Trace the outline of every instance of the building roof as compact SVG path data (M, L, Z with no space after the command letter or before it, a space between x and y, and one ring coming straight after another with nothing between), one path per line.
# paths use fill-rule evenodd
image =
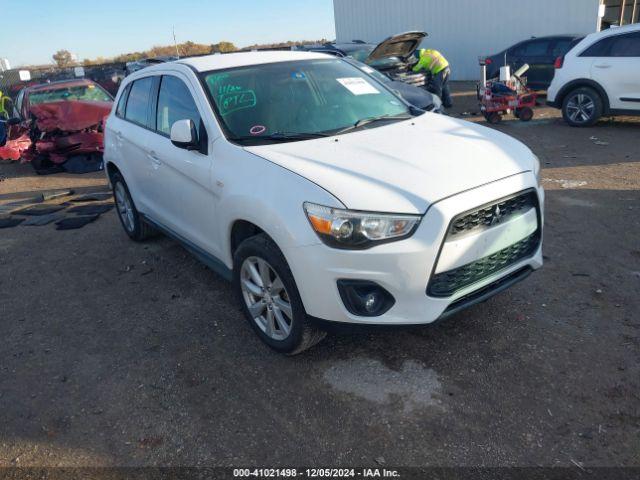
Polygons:
M294 51L262 51L258 52L246 52L211 55L181 59L178 63L185 64L201 72L246 66L271 63L320 59L324 59L331 56L321 53Z

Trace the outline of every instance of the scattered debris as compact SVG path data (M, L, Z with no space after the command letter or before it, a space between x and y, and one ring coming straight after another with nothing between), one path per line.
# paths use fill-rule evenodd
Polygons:
M60 220L64 217L62 213L57 212L49 214L38 216L34 216L26 220L22 225L25 226L44 226L54 222Z
M16 226L20 224L25 220L21 218L9 217L7 218L0 218L0 229L7 228L11 228Z
M99 215L107 212L114 208L112 204L97 204L95 205L91 204L88 205L82 205L71 208L67 211L70 213L73 213L81 215L92 215L97 214Z
M76 203L80 203L98 201L103 201L112 199L113 195L109 192L103 192L105 193L99 192L101 193L94 193L82 195L74 198L69 201Z
M66 230L79 229L92 222L99 218L100 215L96 214L94 215L80 216L65 218L57 222L56 223L56 230Z
M57 212L64 209L66 207L63 205L52 205L43 204L39 205L35 205L12 212L17 215L26 216L39 216L46 215Z
M571 180L561 179L555 179L543 178L543 182L560 184L561 188L566 189L572 189L582 187L588 184L586 181Z

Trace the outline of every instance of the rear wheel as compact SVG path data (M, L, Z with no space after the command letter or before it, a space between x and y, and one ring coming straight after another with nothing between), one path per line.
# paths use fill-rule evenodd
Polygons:
M142 241L148 238L154 234L155 230L144 221L136 208L125 181L120 173L114 173L111 179L116 207L119 219L125 231L130 238L136 241Z
M517 113L516 116L520 120L524 122L528 122L529 121L533 118L534 114L533 110L529 107L524 107L516 110Z
M582 127L593 126L603 114L603 102L601 97L594 89L587 87L582 87L571 92L564 98L562 111L564 120L570 125L576 127Z
M485 117L488 122L492 124L497 124L501 122L502 118L502 117L499 112L487 112L489 113L485 113Z
M282 253L271 239L266 234L260 234L243 241L234 255L234 287L241 303L243 311L252 328L265 343L278 352L294 355L311 347L323 339L327 333L310 324L292 274Z

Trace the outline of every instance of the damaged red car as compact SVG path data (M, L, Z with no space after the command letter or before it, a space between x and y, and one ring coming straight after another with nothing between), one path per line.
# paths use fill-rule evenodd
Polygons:
M39 173L51 173L62 171L81 173L102 169L102 155L104 147L103 124L112 107L113 99L109 93L96 83L85 79L61 81L27 87L20 91L15 100L13 125L9 127L6 143L0 150L0 159L30 161Z

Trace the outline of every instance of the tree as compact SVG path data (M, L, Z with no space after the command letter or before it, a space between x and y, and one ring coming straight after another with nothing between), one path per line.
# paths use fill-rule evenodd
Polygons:
M219 42L219 43L211 45L210 52L208 53L225 53L234 52L238 50L236 46L232 42L224 41Z
M65 68L70 66L74 63L72 54L67 50L62 49L56 52L52 57L55 62L59 68Z

